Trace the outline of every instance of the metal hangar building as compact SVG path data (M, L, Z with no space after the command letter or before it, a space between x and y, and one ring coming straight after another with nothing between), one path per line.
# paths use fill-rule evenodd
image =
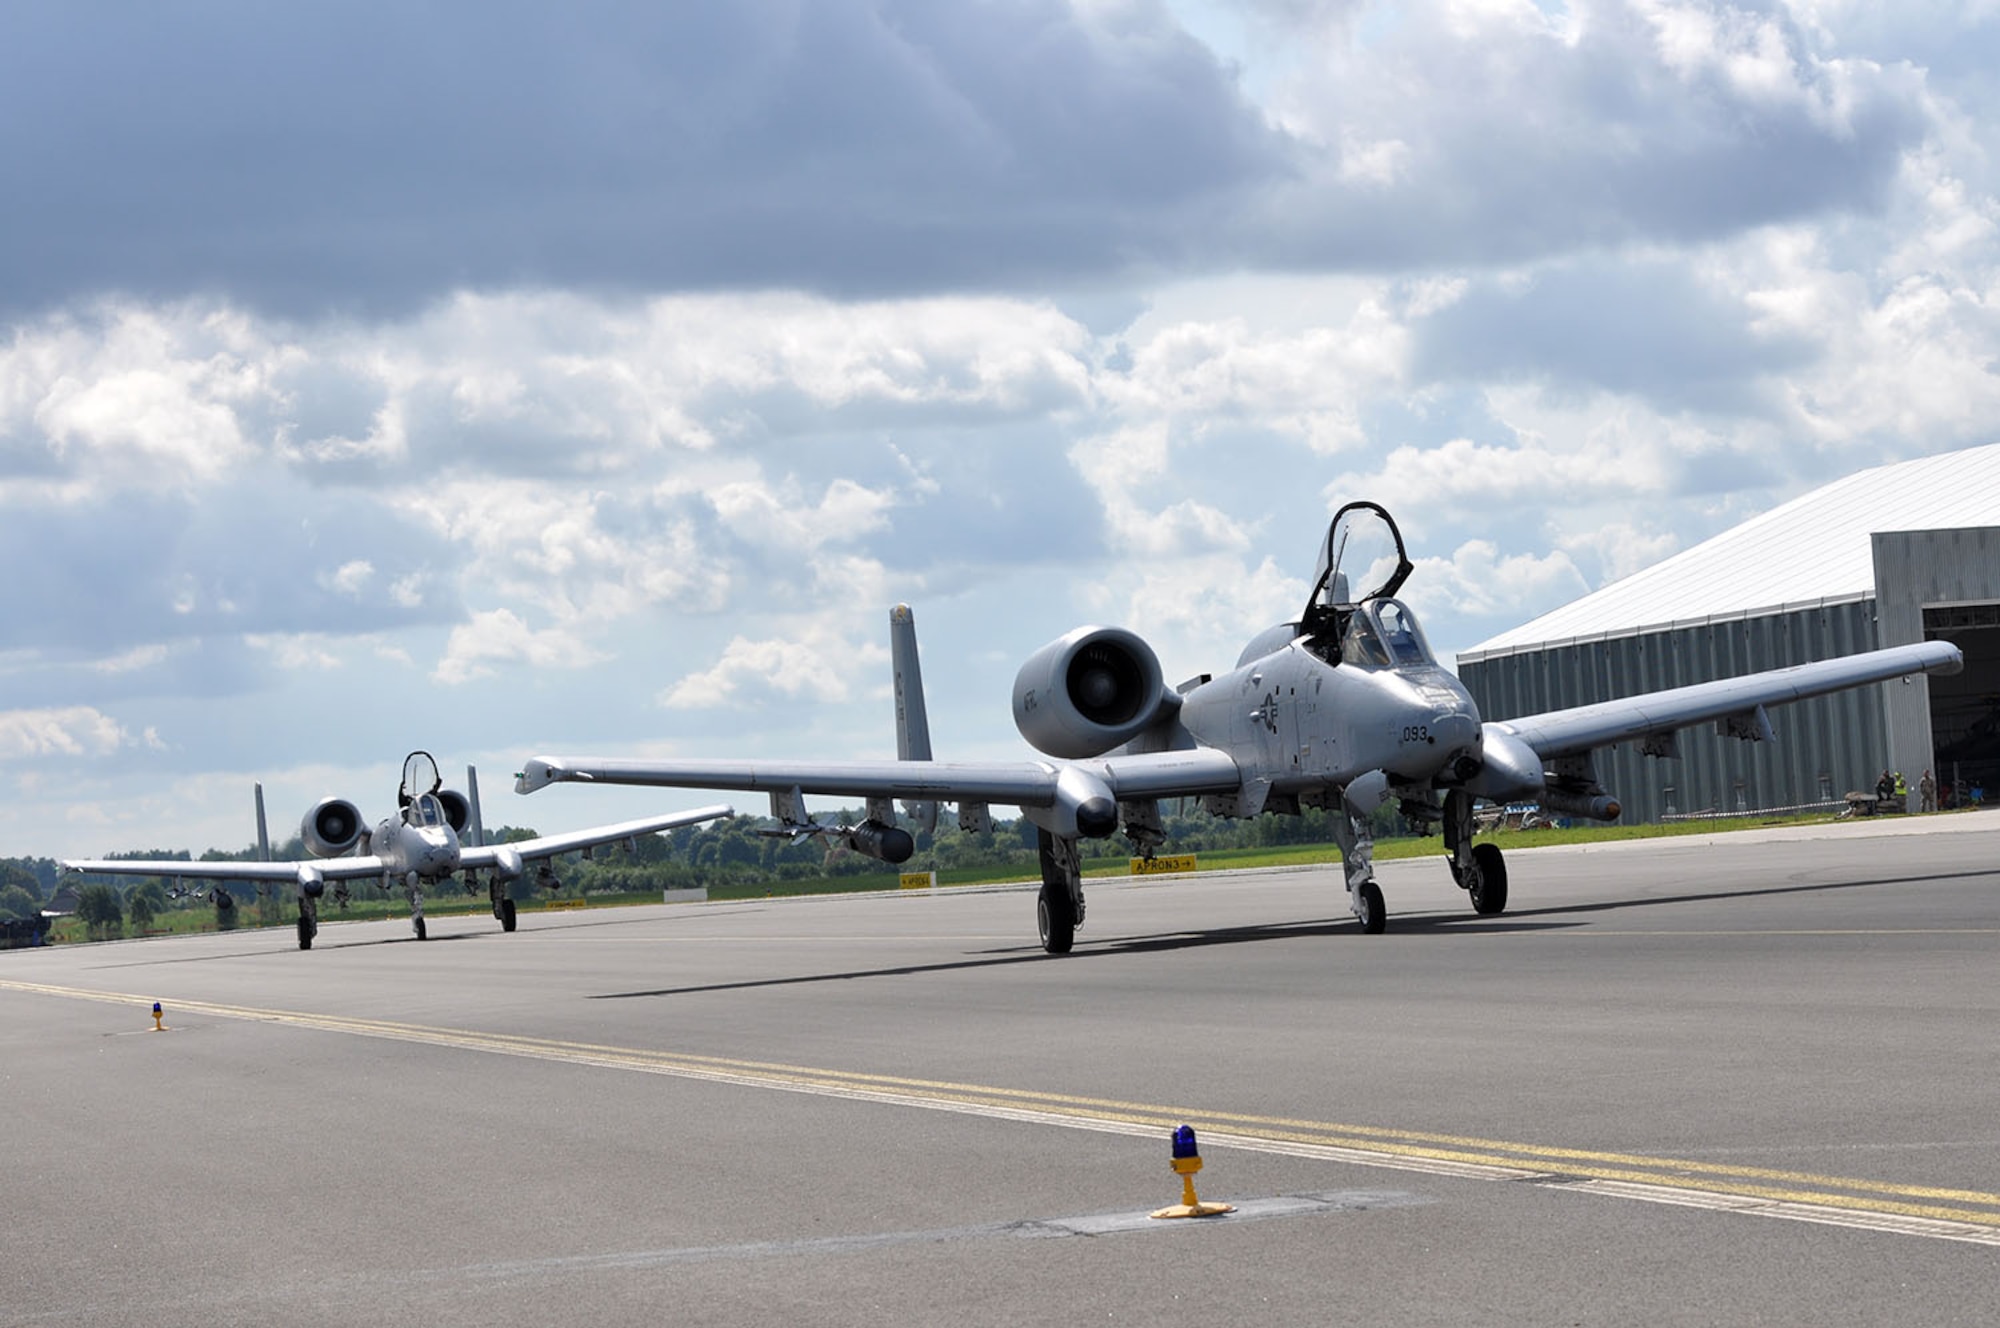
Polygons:
M1904 773L1913 809L1920 775L1929 769L1947 797L1981 787L1988 803L2000 801L2000 443L1873 468L1846 477L1458 655L1459 674L1486 719L1500 719L1932 638L1958 644L1967 664L1958 676L1909 678L1774 709L1777 743L1744 741L1704 728L1682 732L1663 755L1624 744L1598 755L1598 779L1622 801L1627 820L1654 821L1677 815L1745 812L1836 803L1850 790L1871 791L1885 768Z

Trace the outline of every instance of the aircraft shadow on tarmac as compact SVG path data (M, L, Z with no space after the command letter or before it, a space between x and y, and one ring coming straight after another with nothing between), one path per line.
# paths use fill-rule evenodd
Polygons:
M347 941L332 945L318 944L315 949L331 952L408 944L430 946L451 942L483 939L484 933L447 933L431 933L428 939L420 942L413 936L405 934L386 938ZM164 959L141 958L121 963L103 965L108 969L139 967L154 967L171 964L201 964L237 959L268 958L274 951L268 947L252 950L182 956ZM253 939L262 933L278 934L286 929L278 927L265 927L248 931L248 936Z
M1943 873L1929 872L1911 875L1739 889L1726 889L1706 892L1600 900L1595 902L1559 905L1536 909L1508 909L1506 919L1629 910L1645 907L1832 892L1853 889L1982 878L2000 874L2000 869ZM1421 920L1460 932L1459 922L1473 922L1483 931L1492 919L1454 915L1425 917ZM1511 930L1503 925L1495 930Z
M1074 963L1111 957L1349 933L1355 929L1354 919L1344 916L1333 919L1110 938L1054 960L1038 947L1021 947L950 961L599 994L593 1000L649 998L918 975L1031 963ZM1637 909L1660 905L1702 903L1995 876L1993 871L1967 871L1630 898L1511 911L1503 917L1437 913L1401 913L1390 934L1465 935L1561 931L1585 925L1555 921L1567 915Z
M1216 945L1235 945L1310 937L1331 937L1356 931L1354 919L1344 916L1335 919L1108 938L1053 961L1067 964L1132 955L1176 951ZM1052 962L1052 958L1038 946L1020 946L951 961L828 973L817 973L626 992L606 993L589 998L598 1000L658 997L880 978L899 977L1023 964ZM1489 929L1495 931L1554 930L1573 924L1545 923L1511 926L1488 919L1475 919L1472 928L1453 927L1453 934ZM1444 919L1405 914L1397 926L1403 932L1422 930Z

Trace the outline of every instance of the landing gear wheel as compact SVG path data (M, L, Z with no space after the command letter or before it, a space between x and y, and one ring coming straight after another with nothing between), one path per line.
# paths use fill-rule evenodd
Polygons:
M316 926L311 919L302 916L297 919L298 948L304 951L309 951L312 947Z
M511 898L503 898L498 905L497 914L504 932L510 933L516 931L517 919L516 902Z
M1498 915L1505 911L1508 898L1508 879L1502 851L1496 844L1482 842L1472 848L1473 870L1469 893L1475 913L1484 916Z
M425 920L420 916L413 919L413 929L415 938L421 941L427 939Z
M1359 914L1358 920L1364 934L1381 934L1385 930L1387 917L1385 903L1379 887L1372 879L1362 883L1358 890Z
M1041 943L1046 952L1052 954L1065 954L1072 951L1077 920L1073 900L1068 892L1043 888L1038 899L1038 927Z

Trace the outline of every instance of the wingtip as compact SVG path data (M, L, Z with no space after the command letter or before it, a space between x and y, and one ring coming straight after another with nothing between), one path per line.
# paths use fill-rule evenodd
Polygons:
M530 794L556 782L595 782L590 774L569 768L559 760L536 758L529 761L516 774L514 787L517 794Z

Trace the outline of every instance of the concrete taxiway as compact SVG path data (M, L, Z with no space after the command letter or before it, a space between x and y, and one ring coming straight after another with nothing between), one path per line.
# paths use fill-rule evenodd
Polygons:
M1474 918L1436 860L1384 863L1389 933L1359 936L1333 869L1094 884L1076 954L1041 955L1025 890L952 891L586 912L526 912L513 936L486 919L435 918L423 944L398 923L329 924L310 954L272 930L0 954L0 1096L11 1144L0 1157L0 1324L660 1323L1369 1322L1392 1324L1990 1322L2000 1277L2000 816L1985 813L1879 825L1514 854L1508 914ZM1202 1137L1201 1197L1239 1205L1229 1218L1167 1224L1144 1215L1179 1199L1167 1138L1184 1121Z

